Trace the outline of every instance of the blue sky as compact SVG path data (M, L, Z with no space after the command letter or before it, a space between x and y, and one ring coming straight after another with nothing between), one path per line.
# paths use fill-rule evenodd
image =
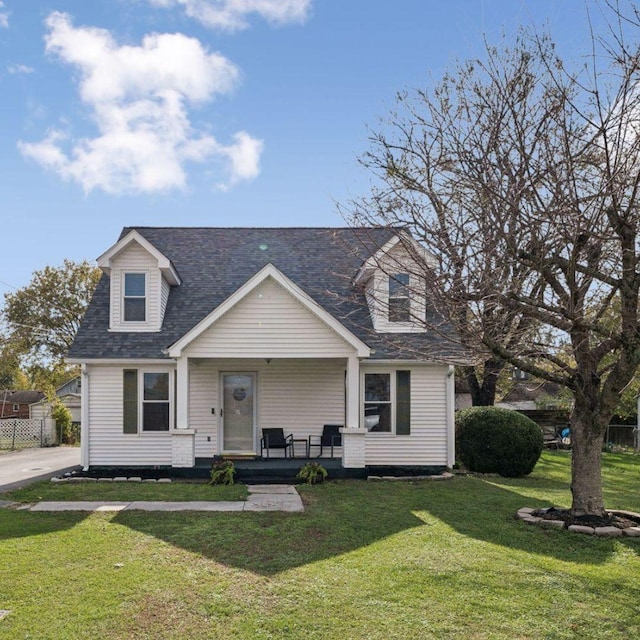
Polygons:
M0 294L27 284L34 270L61 264L65 258L93 260L113 243L124 225L251 226L343 226L335 204L366 193L370 177L358 166L357 157L367 150L367 127L375 128L392 107L397 90L431 85L456 58L464 59L480 52L484 33L491 42L523 25L548 25L568 57L586 48L584 0L152 0L4 0L0 1L0 203L4 230L0 259Z

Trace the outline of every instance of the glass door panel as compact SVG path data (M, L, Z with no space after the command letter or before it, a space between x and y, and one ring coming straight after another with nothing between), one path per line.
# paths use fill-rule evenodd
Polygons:
M223 374L223 451L228 452L253 452L255 439L254 412L255 388L255 374Z

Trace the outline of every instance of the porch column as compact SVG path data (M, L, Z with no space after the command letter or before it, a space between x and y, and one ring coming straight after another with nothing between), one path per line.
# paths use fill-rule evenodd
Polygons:
M189 365L187 356L182 356L177 359L176 370L176 426L171 432L172 456L172 467L195 467L195 437L196 429L189 429Z
M177 359L176 378L176 429L184 429L188 428L189 401L189 369L188 358L184 356Z
M358 358L354 356L350 356L347 360L346 389L346 427L351 428L355 428L359 427L359 393L360 371L359 362Z
M341 429L343 449L342 464L344 468L365 468L365 435L368 430L359 426L360 408L360 364L358 358L351 355L347 360L346 391L346 427Z

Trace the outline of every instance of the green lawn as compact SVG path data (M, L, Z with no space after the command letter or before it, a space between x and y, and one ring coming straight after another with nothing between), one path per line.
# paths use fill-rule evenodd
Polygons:
M98 483L81 482L55 483L47 481L32 484L18 490L0 495L0 499L31 503L41 501L110 501L159 500L164 501L245 500L247 495L246 486L239 484L228 486L217 485L213 486L203 482L196 483L176 482L168 484L122 482Z
M0 608L13 611L0 622L0 638L139 639L189 638L304 639L626 639L640 637L640 540L595 538L529 526L513 518L521 506L569 505L568 453L547 451L533 474L525 479L458 477L446 482L391 482L339 481L299 489L307 506L304 514L262 513L36 513L0 509ZM640 511L640 456L605 454L605 478L608 506Z

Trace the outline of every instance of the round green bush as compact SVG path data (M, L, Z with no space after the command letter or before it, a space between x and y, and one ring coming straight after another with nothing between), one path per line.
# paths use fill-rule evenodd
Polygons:
M505 477L520 477L530 473L539 459L543 446L543 436L541 428L534 422L519 412L495 407L474 407L459 411L456 415L456 449L458 458L470 471L482 473L496 473Z

